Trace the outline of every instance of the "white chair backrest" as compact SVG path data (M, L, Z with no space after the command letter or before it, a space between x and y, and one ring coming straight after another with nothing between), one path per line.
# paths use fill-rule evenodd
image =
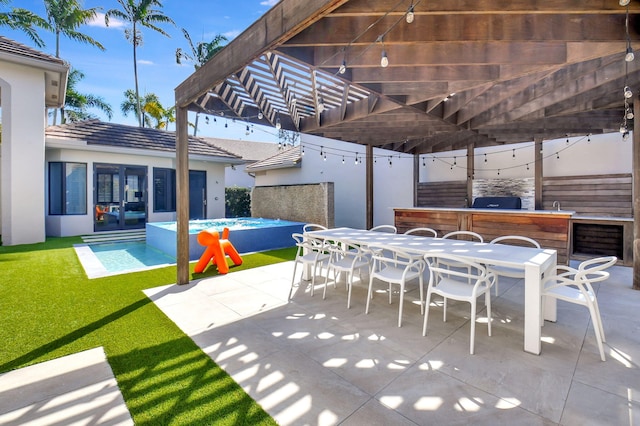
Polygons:
M404 267L415 264L416 265L424 265L423 257L421 255L411 254L401 249L391 246L380 244L369 244L366 249L371 253L371 257L375 264L379 265L382 264L392 264L397 267ZM420 266L421 270L424 266Z
M492 244L500 243L503 244L508 244L508 241L515 241L524 242L529 244L539 249L541 248L539 243L533 239L528 237L515 235L509 235L505 236L498 237L489 242Z
M418 227L411 229L407 230L404 234L406 235L415 234L422 235L430 237L437 237L437 231L431 228L425 227Z
M472 231L454 231L444 235L442 238L446 239L449 238L461 236L467 236L478 241L479 242L484 242L483 237L479 234Z
M302 249L306 249L315 251L322 250L326 249L326 244L324 240L319 238L309 236L298 233L293 233L292 238L296 241L296 245L298 248L298 252L300 253Z
M488 272L485 266L479 263L467 260L467 259L453 254L445 253L438 253L436 254L426 254L424 258L429 267L431 273L438 277L445 276L453 276L462 278L467 281L470 280L486 280L488 276L493 274ZM450 264L455 264L457 268L451 268Z
M391 225L380 225L374 227L370 229L370 231L383 232L393 233L397 233L397 229L395 226Z
M308 223L303 226L303 230L304 232L308 232L316 230L325 230L328 228L324 226L319 224L312 223Z
M605 281L609 277L610 273L604 270L614 265L617 261L617 256L607 256L591 259L580 263L575 279L580 279L591 283Z

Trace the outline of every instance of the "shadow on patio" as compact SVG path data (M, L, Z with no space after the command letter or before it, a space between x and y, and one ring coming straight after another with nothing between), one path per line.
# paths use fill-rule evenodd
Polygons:
M538 356L523 352L523 282L501 278L500 295L493 298L493 337L487 337L484 311L480 312L476 336L476 355L468 354L469 324L469 305L450 301L448 322L443 324L441 306L431 309L428 336L421 337L422 322L415 288L407 293L402 329L397 327L397 293L391 306L383 294L375 295L369 316L364 314L366 291L364 284L354 285L351 309L347 309L345 285L329 286L326 301L318 291L312 298L306 288L299 288L290 303L286 302L294 263L289 262L199 280L186 286L166 286L145 291L154 302L281 424L466 424L526 423L537 424L632 424L640 419L640 347L638 343L640 292L631 290L631 268L611 267L611 278L599 286L598 294L607 340L607 362L601 362L587 309L559 302L557 323L544 323L542 355Z

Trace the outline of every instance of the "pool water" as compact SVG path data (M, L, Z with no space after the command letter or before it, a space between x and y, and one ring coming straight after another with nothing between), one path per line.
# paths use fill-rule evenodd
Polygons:
M144 241L138 241L134 242L120 242L98 243L75 246L78 256L89 278L93 278L130 272L171 265L177 263L175 258L153 247L149 246Z

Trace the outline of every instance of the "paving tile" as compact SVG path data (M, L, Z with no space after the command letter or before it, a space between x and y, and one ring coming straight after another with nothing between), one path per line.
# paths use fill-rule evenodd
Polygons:
M590 424L610 424L608 415L619 424L629 424L629 415L637 416L640 376L638 335L640 320L636 314L640 292L630 291L631 268L613 267L612 278L598 289L607 338L608 362L600 362L588 311L582 307L559 302L557 322L546 322L542 330L542 354L538 356L523 352L524 287L519 279L502 278L499 297L492 295L492 337L487 335L485 306L479 302L475 355L469 355L469 304L453 302L448 305L448 321L443 323L441 302L435 299L430 312L428 336L423 337L418 291L413 287L406 292L402 328L397 327L399 293L395 292L390 306L386 291L381 288L372 300L369 314L365 314L368 280L356 280L352 292L352 307L346 309L347 293L343 280L335 287L330 281L326 299L321 298L325 281L317 279L314 297L310 295L310 281L302 281L288 302L293 261L248 271L239 271L199 282L185 290L173 292L169 289L153 290L154 301L207 353L237 380L280 424L354 425L359 424L522 424L543 425L579 423L581 411L601 409L589 417ZM604 403L581 407L601 397ZM622 406L627 407L625 419Z
M0 425L51 425L55 424L74 425L134 425L102 348L96 348L75 354L8 372L0 375Z

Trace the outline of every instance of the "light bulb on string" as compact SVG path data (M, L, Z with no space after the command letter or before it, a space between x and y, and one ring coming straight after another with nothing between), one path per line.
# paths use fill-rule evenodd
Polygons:
M340 73L338 74L345 74L347 65L346 62L346 60L343 60L338 72Z
M406 17L406 22L409 24L413 23L415 18L415 15L413 1L412 2L407 12Z
M559 159L560 159L559 152L556 153L556 158Z
M342 159L342 164L345 164L345 159L343 154Z
M425 167L426 167L425 158L426 157L422 157L422 166Z
M625 131L622 135L622 139L625 141L629 139L630 134L629 131Z
M391 169L392 165L392 156L389 156L389 166Z
M512 158L515 159L516 157L515 153L515 149L513 149L512 152Z
M624 98L627 99L631 98L633 95L633 94L629 86L625 86L624 89Z
M631 0L619 0L619 5L621 6L625 6L629 5L630 1Z
M529 165L529 163L527 163L526 166L526 170L530 170Z
M389 63L388 57L385 49L383 48L381 56L380 66L384 68L388 67Z
M260 112L258 114L258 119L261 120L263 119L263 114L264 113Z
M499 177L500 173L500 169L498 169L497 174Z
M280 130L282 126L281 127L281 122L279 117L278 116L276 120L276 124L275 126L277 130Z
M626 50L625 59L626 62L632 62L635 58L635 56L632 48L629 44Z
M487 158L487 154L485 152L484 155L484 162L487 163L488 162Z

